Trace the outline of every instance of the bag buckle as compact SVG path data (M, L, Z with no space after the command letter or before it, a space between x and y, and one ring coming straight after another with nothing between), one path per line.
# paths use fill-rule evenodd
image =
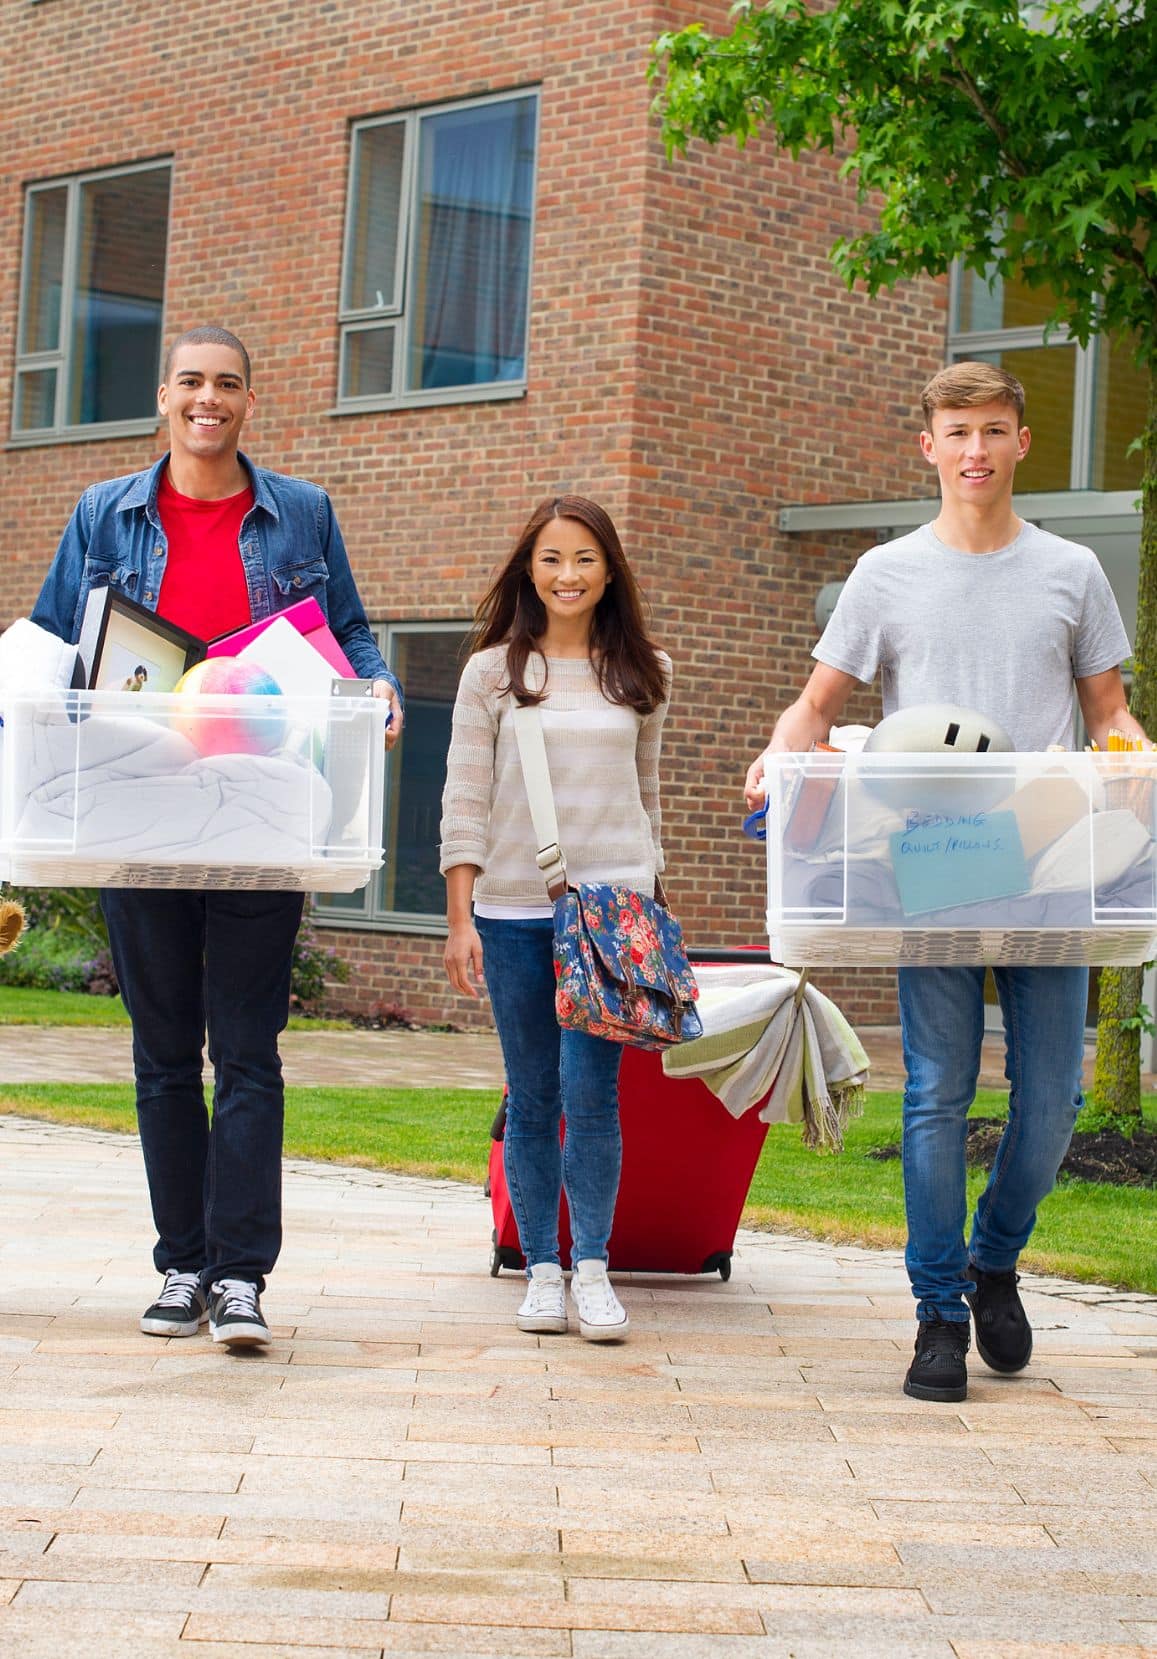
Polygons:
M548 895L552 901L561 896L566 890L566 862L561 848L557 842L538 851L535 856L536 863L543 875L546 883Z

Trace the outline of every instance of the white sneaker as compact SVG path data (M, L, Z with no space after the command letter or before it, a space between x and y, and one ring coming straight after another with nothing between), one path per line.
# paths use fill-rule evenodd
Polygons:
M526 1296L516 1315L517 1327L524 1331L538 1333L565 1333L568 1327L564 1283L561 1266L548 1262L531 1266Z
M629 1319L610 1282L605 1264L599 1260L584 1260L575 1263L571 1281L571 1295L578 1313L581 1336L592 1341L619 1340L629 1331Z

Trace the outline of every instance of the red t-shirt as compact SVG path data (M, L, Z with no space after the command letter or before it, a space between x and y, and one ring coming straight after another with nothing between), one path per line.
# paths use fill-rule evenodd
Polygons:
M181 495L172 486L165 471L158 492L158 508L167 541L167 560L158 598L158 615L205 640L247 625L252 621L247 586L239 549L239 536L243 518L253 505L252 488L220 500L201 500Z

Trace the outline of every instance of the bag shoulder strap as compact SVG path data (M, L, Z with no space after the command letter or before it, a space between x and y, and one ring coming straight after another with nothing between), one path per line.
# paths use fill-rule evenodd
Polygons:
M559 843L557 815L547 756L540 709L537 705L515 706L512 711L514 729L532 822L538 847L536 862L544 877L548 895L553 901L564 894L567 887L566 860Z

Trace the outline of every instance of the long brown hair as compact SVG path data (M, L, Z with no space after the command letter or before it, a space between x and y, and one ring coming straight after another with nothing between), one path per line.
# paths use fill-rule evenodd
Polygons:
M607 559L609 581L593 613L589 645L601 692L609 701L632 707L642 714L651 713L666 696L666 678L656 647L648 634L640 591L626 559L618 533L608 513L595 502L577 495L560 495L540 501L523 528L508 559L477 608L468 646L470 653L506 644L508 690L520 705L541 703L547 688L535 692L526 683L526 666L546 628L547 616L529 575L535 541L544 527L557 517L579 521L591 531Z

